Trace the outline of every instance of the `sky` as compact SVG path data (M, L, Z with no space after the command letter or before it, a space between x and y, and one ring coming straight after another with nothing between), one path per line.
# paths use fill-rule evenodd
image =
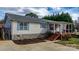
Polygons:
M4 19L5 13L11 13L21 15L25 16L23 15L27 14L31 12L36 14L40 17L39 18L43 17L47 15L49 15L65 12L63 13L67 13L68 12L72 18L73 20L77 20L79 16L79 7L0 7L0 20Z

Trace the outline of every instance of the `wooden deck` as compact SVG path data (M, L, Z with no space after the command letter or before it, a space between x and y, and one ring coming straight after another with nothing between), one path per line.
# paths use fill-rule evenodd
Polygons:
M55 33L49 36L48 39L48 40L52 41L60 39L58 40L67 39L71 37L72 37L72 33L67 32L65 33L61 33L63 34L57 33Z

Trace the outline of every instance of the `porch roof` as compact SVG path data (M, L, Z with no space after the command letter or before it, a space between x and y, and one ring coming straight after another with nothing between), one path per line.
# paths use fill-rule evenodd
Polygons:
M53 24L74 24L72 23L60 21L56 21L48 20L44 20L47 22Z

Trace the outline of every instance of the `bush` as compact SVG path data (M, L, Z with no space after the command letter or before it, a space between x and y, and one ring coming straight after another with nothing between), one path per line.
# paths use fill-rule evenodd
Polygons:
M69 36L67 35L63 35L62 38L63 41L68 41L69 40Z
M46 32L47 37L51 36L53 33L52 34L49 30L48 32Z

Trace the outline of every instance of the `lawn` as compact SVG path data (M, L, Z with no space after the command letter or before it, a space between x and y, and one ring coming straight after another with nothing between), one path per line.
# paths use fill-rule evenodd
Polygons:
M62 44L66 46L74 47L78 49L79 49L79 38L69 38L69 40L67 41L61 40L57 42L54 43L57 43Z

